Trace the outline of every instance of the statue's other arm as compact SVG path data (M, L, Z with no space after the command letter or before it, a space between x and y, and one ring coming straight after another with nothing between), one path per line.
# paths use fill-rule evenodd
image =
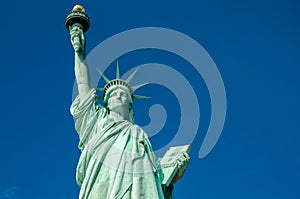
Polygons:
M89 91L91 90L90 79L89 71L88 66L86 59L86 48L85 35L84 35L82 26L76 23L70 27L71 42L73 46L75 53L75 74L78 87L79 96L81 100L85 99Z

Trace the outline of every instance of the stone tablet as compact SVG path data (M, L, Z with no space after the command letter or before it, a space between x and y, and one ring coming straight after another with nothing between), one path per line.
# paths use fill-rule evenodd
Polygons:
M185 152L189 153L190 149L191 149L190 145L186 145L182 146L170 147L170 148L163 157L160 162L164 176L162 183L163 185L168 186L169 186L174 177L177 172L179 168L178 163L179 158L183 156L181 155Z

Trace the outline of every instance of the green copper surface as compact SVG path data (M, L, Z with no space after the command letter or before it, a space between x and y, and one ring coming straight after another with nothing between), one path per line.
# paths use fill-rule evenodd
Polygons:
M136 71L126 80L121 80L119 66L117 66L116 79L110 80L99 71L101 75L107 83L104 89L98 88L91 88L88 65L86 59L86 41L84 33L87 29L82 24L82 19L74 17L69 27L71 39L75 55L75 73L79 94L71 106L71 113L76 120L75 124L75 128L79 136L79 147L81 154L76 171L76 180L80 188L79 199L171 199L173 196L173 184L182 177L188 163L189 157L185 155L179 156L176 171L166 186L162 184L164 177L159 160L155 155L147 135L134 121L134 114L132 106L134 98L147 98L144 96L134 96L133 92L146 84L142 84L132 88L129 84L131 79L135 75ZM96 90L102 91L104 96L97 96ZM99 98L103 100L104 107L97 102ZM77 6L75 11L85 9Z

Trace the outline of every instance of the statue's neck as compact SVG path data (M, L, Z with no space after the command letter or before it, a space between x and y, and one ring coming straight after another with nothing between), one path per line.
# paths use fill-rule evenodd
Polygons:
M126 120L130 121L129 113L129 109L128 111L121 110L123 111L119 110L110 110L110 112L111 116L112 116L117 119L122 120Z

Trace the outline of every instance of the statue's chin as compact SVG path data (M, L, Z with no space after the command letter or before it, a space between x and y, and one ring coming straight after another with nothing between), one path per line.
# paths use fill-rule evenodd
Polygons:
M110 109L110 110L117 113L123 112L121 113L125 112L123 107L121 106L117 106Z

